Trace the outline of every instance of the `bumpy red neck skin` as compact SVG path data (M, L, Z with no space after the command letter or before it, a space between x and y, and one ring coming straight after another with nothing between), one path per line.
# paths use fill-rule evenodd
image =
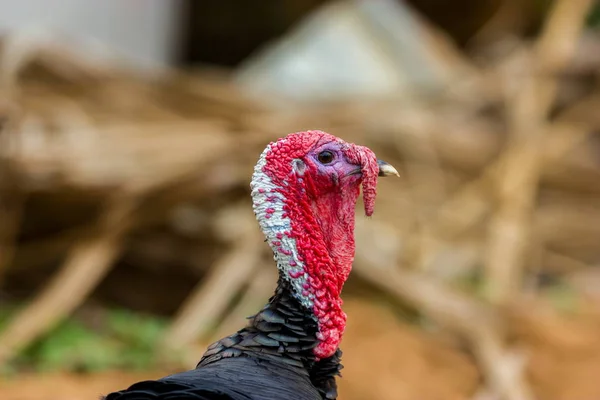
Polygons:
M295 168L296 163L310 150L325 141L340 140L323 132L313 131L313 135L293 134L268 146L257 164L251 185L255 213L268 242L272 248L281 274L287 279L301 304L311 311L319 326L317 338L321 341L314 351L317 360L331 356L339 346L346 323L346 315L342 310L341 290L351 270L355 248L354 238L355 208L362 181L366 215L372 214L378 168L375 157L369 149L345 143L345 154L350 161L361 166L362 174L346 177L332 185L330 176L321 174L316 171ZM312 168L308 165L302 164L303 168ZM328 189L323 191L324 184Z

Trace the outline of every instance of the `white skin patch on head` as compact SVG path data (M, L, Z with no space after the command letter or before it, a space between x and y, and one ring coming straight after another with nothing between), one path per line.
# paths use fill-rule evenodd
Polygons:
M313 310L313 294L308 292L308 276L305 271L304 264L299 260L296 240L291 234L292 229L289 217L284 217L284 207L285 199L283 194L278 191L279 188L263 170L266 164L266 157L270 150L268 145L261 155L255 167L250 186L254 212L261 229L274 253L274 258L280 271L292 288L294 297L309 310ZM303 161L295 159L292 166L293 171L299 175L303 174L306 166Z

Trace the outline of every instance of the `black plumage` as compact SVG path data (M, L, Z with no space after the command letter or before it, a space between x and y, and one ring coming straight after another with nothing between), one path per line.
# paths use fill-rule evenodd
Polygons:
M316 361L312 350L319 344L316 338L317 324L309 310L305 309L291 294L287 281L280 278L275 294L264 308L250 319L247 327L210 345L195 369L156 380L137 383L125 390L109 394L105 400L244 400L269 400L274 399L317 400L337 398L337 388L335 379L342 367L340 363L341 351L326 359Z

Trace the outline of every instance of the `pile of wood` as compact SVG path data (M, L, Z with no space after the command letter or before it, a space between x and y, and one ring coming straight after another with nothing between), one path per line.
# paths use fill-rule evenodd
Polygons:
M240 316L264 301L270 290L274 272L251 212L248 186L253 164L267 142L293 131L318 128L367 146L401 171L402 180L382 183L375 215L370 221L358 220L356 276L375 284L408 304L442 329L468 341L483 372L489 390L504 399L533 399L525 374L527 362L505 346L515 316L508 310L525 298L541 297L549 282L571 282L583 296L599 300L591 285L576 285L598 276L594 269L600 258L600 149L597 134L600 130L600 92L595 84L600 66L600 38L580 31L590 0L563 0L557 2L537 42L504 41L472 59L457 53L448 57L471 65L472 74L446 91L400 101L393 99L352 99L332 104L272 109L245 98L222 71L168 72L155 77L141 76L135 71L90 61L61 47L34 44L17 36L4 38L0 60L0 296L9 300L28 298L31 302L0 334L0 364L7 361L90 298L176 316L164 340L165 346L187 347L219 321L218 334L239 324ZM470 290L456 289L463 282L471 281Z

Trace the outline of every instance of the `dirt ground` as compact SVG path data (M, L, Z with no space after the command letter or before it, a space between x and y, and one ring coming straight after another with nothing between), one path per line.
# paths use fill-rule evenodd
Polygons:
M346 302L345 307L349 315L349 322L344 340L344 364L343 377L340 381L340 398L345 400L382 399L406 400L423 399L458 400L467 399L477 386L478 372L468 357L441 343L423 336L419 331L398 322L392 314L384 309L374 305L355 300ZM69 400L94 399L112 390L123 388L136 381L160 377L173 371L154 371L142 373L110 372L87 375L57 373L45 375L25 375L0 384L0 400Z
M433 334L429 335L397 320L390 311L373 304L352 300L344 304L349 316L348 328L343 342L345 366L340 384L340 399L347 400L380 399L385 400L471 400L481 384L481 377L473 360L467 355ZM584 319L560 317L549 309L542 308L533 321L522 315L517 315L519 344L529 347L530 363L530 377L538 398L546 400L600 400L600 385L597 378L600 374L600 320L588 316ZM110 372L87 375L57 373L45 375L25 375L6 382L0 382L0 400L66 400L97 399L101 394L125 387L135 381L160 377L173 371L153 371L149 372Z

